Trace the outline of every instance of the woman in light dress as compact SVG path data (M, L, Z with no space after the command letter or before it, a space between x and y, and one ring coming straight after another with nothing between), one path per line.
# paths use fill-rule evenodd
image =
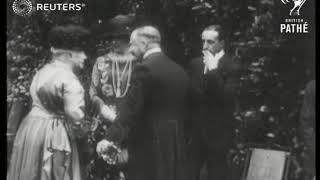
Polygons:
M73 71L77 68L83 68L84 60L87 58L82 49L82 42L90 32L82 27L74 25L68 25L66 26L56 26L50 32L50 39L52 55L51 62L38 71L34 77L30 89L31 97L33 101L31 110L23 120L19 128L14 142L12 155L9 170L7 176L7 180L81 180L78 154L75 142L75 130L80 130L82 121L84 117L83 106L84 108L84 90L77 77Z

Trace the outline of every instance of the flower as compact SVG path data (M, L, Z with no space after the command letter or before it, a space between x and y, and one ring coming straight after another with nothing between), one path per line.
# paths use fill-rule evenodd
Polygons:
M97 63L98 61L97 66L97 67L99 71L103 71L110 66L109 65L109 64L105 62L105 58L102 56L101 56L97 58Z
M105 63L103 61L103 57L99 57L98 59L99 63L97 65L98 70L102 71L104 69L104 65Z
M98 128L99 124L99 120L97 118L93 118L92 123L90 128L92 132L93 131L94 131Z
M248 117L250 117L254 115L256 113L253 111L246 111L245 115L243 116Z
M275 120L275 118L271 116L270 118L269 116L269 122L274 122Z
M111 165L115 165L117 162L117 157L120 152L121 152L120 148L115 145L112 142L109 147L103 152L102 152L101 156L103 160L107 162L107 163Z
M109 97L114 95L114 94L113 90L112 85L108 84L104 84L102 88L102 92L104 96Z
M272 133L267 133L266 136L270 138L275 138L275 135Z
M268 110L267 106L263 105L260 107L260 111L262 112L266 112Z

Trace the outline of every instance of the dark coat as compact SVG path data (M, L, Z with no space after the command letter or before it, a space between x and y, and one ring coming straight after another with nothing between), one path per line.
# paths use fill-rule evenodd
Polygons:
M184 70L178 65L162 53L154 53L147 57L142 63L137 65L133 71L132 82L126 98L120 106L120 114L118 118L108 131L106 139L119 143L126 139L128 143L129 158L128 167L128 178L131 180L183 180L187 178L182 176L186 174L183 173L185 156L183 152L184 147L183 134L183 124L186 117L186 102L188 99L188 77Z
M202 57L194 59L190 62L188 70L191 77L194 110L193 119L196 137L200 139L207 147L216 151L225 151L230 146L232 139L234 129L233 128L233 114L235 110L235 91L239 86L240 74L239 76L240 65L234 61L226 53L220 60L217 69L210 71L204 76L204 66Z

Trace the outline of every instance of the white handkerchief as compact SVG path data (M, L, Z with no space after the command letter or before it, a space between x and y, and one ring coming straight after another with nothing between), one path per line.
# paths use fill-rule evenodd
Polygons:
M205 65L204 70L204 74L208 73L207 72L212 70L213 69L217 68L219 61L225 53L224 50L222 50L220 51L213 56L213 58L208 61Z

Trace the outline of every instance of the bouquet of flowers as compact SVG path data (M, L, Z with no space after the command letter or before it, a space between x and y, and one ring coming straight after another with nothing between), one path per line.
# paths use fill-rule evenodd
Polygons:
M110 165L115 165L117 162L119 154L121 151L118 147L111 142L111 144L105 151L101 152L101 156L104 161L105 161Z
M118 145L112 143L111 147L103 151L99 155L96 151L96 147L99 142L104 139L106 133L108 129L111 124L111 122L103 118L92 117L90 120L90 132L87 139L89 144L92 149L92 153L90 153L90 157L88 157L89 160L86 166L86 173L89 180L103 179L110 180L121 180L125 179L125 164L128 159L128 153L126 149L122 149L122 146Z

